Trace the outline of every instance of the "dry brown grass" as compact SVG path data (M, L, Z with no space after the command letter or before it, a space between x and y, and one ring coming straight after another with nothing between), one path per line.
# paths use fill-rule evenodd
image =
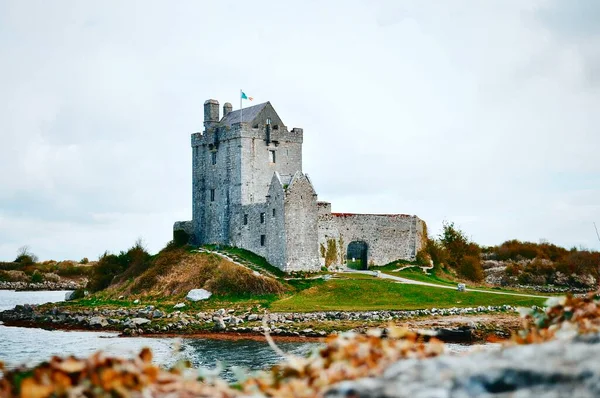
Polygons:
M185 294L191 289L204 288L216 295L244 295L279 294L285 292L286 288L280 282L273 278L256 275L250 270L235 264L216 255L204 253L189 253L182 249L163 251L153 260L153 264L133 281L124 292L128 294L164 295L173 296ZM113 289L125 286L126 280L112 287Z

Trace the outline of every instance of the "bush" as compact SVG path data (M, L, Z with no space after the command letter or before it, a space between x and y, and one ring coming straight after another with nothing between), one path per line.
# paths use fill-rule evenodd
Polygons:
M427 252L434 264L434 265L439 266L447 262L447 254L442 244L438 241L434 239L428 239L426 247Z
M84 258L80 260L80 264L87 264L89 263L89 259L86 257L84 257Z
M477 282L484 280L484 275L480 259L478 255L468 255L463 258L458 271L459 275L469 280Z
M74 300L78 299L86 297L85 296L85 289L81 288L74 291L70 298L70 300Z
M93 269L92 275L89 284L89 288L94 292L105 289L110 286L113 281L121 282L138 276L151 266L151 257L144 247L142 241L138 239L134 245L126 252L121 251L118 255L104 253L99 260L97 265Z
M31 276L30 280L32 284L33 283L40 283L44 281L44 277L43 276L39 271L35 270Z
M12 270L4 271L0 270L0 281L13 282L28 282L30 278L23 272L22 271Z
M417 252L416 259L415 258L416 262L419 266L427 267L431 265L431 258L429 254L428 255L427 247L423 248Z

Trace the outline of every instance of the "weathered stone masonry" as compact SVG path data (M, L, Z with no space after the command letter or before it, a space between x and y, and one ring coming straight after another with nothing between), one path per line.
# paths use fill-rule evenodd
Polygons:
M193 208L192 221L175 222L173 230L183 230L189 234L192 244L221 244L244 248L265 257L272 264L287 272L300 270L315 271L325 264L322 247L328 240L335 239L340 248L334 264L344 263L349 243L359 241L365 248L369 264L381 265L397 259L413 259L421 244L424 223L415 216L397 215L365 215L332 213L330 204L317 201L317 195L308 175L302 173L302 152L303 130L297 127L289 131L269 102L235 111L228 102L223 107L223 118L219 117L219 103L215 100L207 100L204 105L204 132L191 134L193 164L192 176Z

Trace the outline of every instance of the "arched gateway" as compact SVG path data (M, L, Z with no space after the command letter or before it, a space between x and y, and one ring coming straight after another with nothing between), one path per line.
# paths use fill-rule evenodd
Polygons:
M368 246L366 242L362 241L353 241L348 244L347 250L347 255L346 255L348 267L355 269L364 270L368 269Z

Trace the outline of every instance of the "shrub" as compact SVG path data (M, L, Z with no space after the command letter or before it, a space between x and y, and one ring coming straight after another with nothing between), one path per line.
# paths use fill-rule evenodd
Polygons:
M24 272L15 270L9 270L7 271L0 271L0 281L13 282L28 282L30 278L29 278Z
M70 300L74 300L78 299L86 297L85 296L85 289L81 288L74 291L70 298Z
M89 259L86 257L84 257L84 258L80 260L80 264L87 264L89 263Z
M484 275L480 259L478 255L468 255L463 257L460 266L458 270L459 275L469 280L477 282L484 280Z
M43 276L39 271L35 270L31 276L30 280L32 284L33 283L40 283L44 281L44 277Z
M516 263L510 263L506 266L505 270L505 274L508 276L517 276L522 272L523 268L520 264Z
M431 258L427 250L427 247L423 248L417 252L416 259L415 259L417 264L421 266L426 267L431 265L430 260L431 262Z
M434 239L428 239L426 247L427 252L434 264L435 265L441 265L447 263L447 254L443 245L438 241Z

